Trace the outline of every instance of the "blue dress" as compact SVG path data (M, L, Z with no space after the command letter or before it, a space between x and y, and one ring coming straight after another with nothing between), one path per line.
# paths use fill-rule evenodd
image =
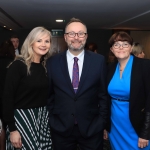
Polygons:
M130 121L129 116L129 100L128 102L130 95L130 83L131 71L133 60L133 56L130 56L130 57L122 74L122 78L120 78L119 63L117 65L116 70L112 79L108 87L108 92L112 99L111 100L111 130L109 134L109 138L112 150L150 150L150 143L147 147L143 148L139 148L138 145L138 138L139 138L134 129ZM123 100L121 101L115 100L117 99Z

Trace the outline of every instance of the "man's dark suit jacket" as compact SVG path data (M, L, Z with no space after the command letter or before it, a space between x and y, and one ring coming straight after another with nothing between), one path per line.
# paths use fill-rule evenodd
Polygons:
M78 89L77 93L75 95L69 74L66 56L66 52L56 55L48 60L47 65L48 74L50 89L50 93L48 101L49 118L49 122L52 130L64 136L69 136L71 133L74 126L74 118L75 116L78 123L79 129L82 135L86 138L94 135L103 130L104 126L105 126L108 108L107 98L106 79L106 73L105 60L103 56L94 53L89 51L85 51L83 66L82 72Z
M139 137L146 139L150 139L150 60L143 59L135 57L134 56L133 62L131 74L130 87L129 112L129 114L130 120L135 130ZM112 64L108 67L107 82L108 86L115 72L117 64L117 62ZM110 123L109 121L108 131L110 131ZM111 100L110 102L110 107L111 105Z

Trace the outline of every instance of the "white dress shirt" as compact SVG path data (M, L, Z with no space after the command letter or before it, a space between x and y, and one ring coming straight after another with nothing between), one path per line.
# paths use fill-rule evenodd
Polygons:
M15 53L16 56L19 55L19 50L17 49L16 48Z
M79 82L80 80L80 79L82 71L84 58L84 49L79 55L75 56L71 53L69 52L71 51L67 50L67 57L68 69L71 81L72 82L73 68L74 61L74 57L77 57L78 59L79 74Z

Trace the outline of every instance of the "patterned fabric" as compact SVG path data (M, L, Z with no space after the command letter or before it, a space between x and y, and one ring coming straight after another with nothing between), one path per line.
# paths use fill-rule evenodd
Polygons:
M48 112L46 108L47 107L38 107L40 108L26 109L16 109L14 112L16 122L16 126L18 130L21 135L22 143L23 143L22 146L21 150L51 150L52 148L51 149L52 144L50 134L50 129L48 123ZM7 133L6 148L8 150L15 150L15 148L11 145L10 138L9 129L7 126L6 135Z
M77 61L78 63L78 58L76 57L74 57L73 73L72 82L72 83L75 93L77 92L79 83L79 69L78 65Z

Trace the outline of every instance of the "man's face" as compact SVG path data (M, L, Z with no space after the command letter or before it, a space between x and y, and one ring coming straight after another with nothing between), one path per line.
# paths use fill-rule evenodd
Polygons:
M87 29L86 28L82 23L78 22L74 22L70 24L69 24L66 29L65 33L74 33L72 32L76 33L80 33L82 34L83 32L84 35L84 37L79 37L77 34L73 37L69 37L69 35L67 34L64 35L65 40L68 46L68 49L74 51L82 51L84 48L86 42L87 36L87 34L84 34L85 33L87 33Z
M11 38L11 42L12 42L15 49L17 49L19 45L19 39L17 38Z

